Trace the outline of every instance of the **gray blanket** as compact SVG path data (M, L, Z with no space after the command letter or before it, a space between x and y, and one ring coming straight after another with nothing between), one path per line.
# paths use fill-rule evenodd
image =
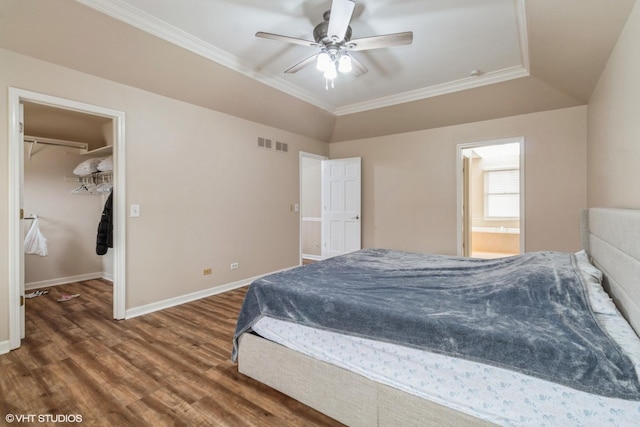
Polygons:
M630 360L599 326L591 309L584 285L576 268L573 253L539 252L493 260L484 260L371 249L361 251L264 277L254 282L248 290L238 321L234 340L233 361L237 356L237 338L264 315L312 327L399 344L498 366L600 395L640 401L640 383Z

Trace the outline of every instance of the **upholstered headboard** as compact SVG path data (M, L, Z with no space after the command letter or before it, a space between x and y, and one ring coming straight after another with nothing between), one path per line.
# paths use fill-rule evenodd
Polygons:
M618 308L627 319L638 335L640 335L640 210L601 208L582 209L581 216L581 234L583 247L591 257L594 265L604 273L604 287L615 302Z

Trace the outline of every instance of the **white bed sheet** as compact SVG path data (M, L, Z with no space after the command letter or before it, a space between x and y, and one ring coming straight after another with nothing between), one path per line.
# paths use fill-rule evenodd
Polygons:
M598 396L508 370L474 362L397 345L320 330L263 316L251 329L263 337L310 356L360 374L368 378L488 421L507 426L638 426L640 422L640 401L631 401ZM617 313L613 314L597 314L603 328L626 349L640 373L640 341L626 321Z

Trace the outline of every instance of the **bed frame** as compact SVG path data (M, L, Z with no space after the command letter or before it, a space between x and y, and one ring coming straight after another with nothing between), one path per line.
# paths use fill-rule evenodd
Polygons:
M240 372L290 396L303 403L349 426L487 426L493 424L430 401L387 386L346 370L299 353L250 333L244 333L239 340L238 367ZM581 211L581 232L582 244L596 266L605 274L604 286L636 332L640 334L640 210L631 210L600 208L592 208Z

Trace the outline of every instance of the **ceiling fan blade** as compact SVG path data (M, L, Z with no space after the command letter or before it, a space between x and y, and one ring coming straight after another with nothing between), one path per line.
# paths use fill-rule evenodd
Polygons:
M352 55L350 55L351 59L352 67L352 74L356 77L358 77L368 72L368 69L359 61Z
M255 35L256 37L274 40L286 42L305 46L316 47L320 46L316 42L297 38L270 33L262 32L257 32Z
M316 54L309 57L307 58L297 64L286 70L284 72L290 74L295 73L305 67L315 62L317 59L318 54Z
M348 0L333 0L331 9L329 22L327 30L327 36L333 39L335 36L335 41L342 41L344 38L348 28L355 5L354 1Z
M409 32L396 33L350 40L347 44L347 49L354 51L359 51L382 48L411 44L413 40L413 32L409 31ZM354 48L350 46L355 45Z

